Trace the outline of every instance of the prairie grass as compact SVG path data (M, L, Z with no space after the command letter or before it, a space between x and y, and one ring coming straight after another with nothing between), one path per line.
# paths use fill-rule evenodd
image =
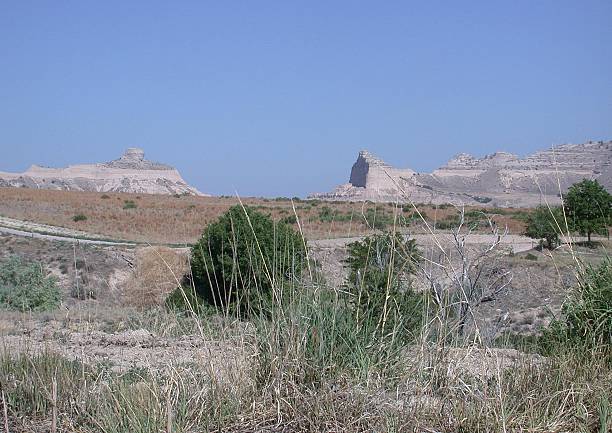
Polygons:
M173 313L142 312L141 320L161 330L175 326L203 340L235 345L247 361L236 371L221 373L220 365L209 363L169 363L164 369L132 368L117 372L105 365L69 360L56 353L42 350L3 351L0 357L0 409L5 412L3 428L8 432L238 432L266 431L271 432L522 432L608 432L612 426L611 403L612 369L610 345L585 348L560 344L543 355L530 353L518 343L512 349L489 346L476 326L466 326L482 295L470 293L470 273L486 256L477 255L474 262L464 250L458 249L466 268L456 268L451 260L441 264L448 273L446 282L432 280L432 290L424 293L419 325L399 303L392 302L388 286L382 310L362 308L346 286L332 287L318 271L315 263L309 262L302 278L285 281L275 268L266 270L274 296L251 302L269 305L261 314L251 314L247 320L225 307L215 311L195 309L185 288L178 294L186 300L186 313L179 318ZM135 213L154 205L143 196ZM303 216L295 210L296 226L304 234ZM454 231L457 246L461 247L461 226ZM396 228L401 215L395 212L389 224ZM181 196L180 203L196 199ZM274 263L293 259L284 256Z
M544 358L526 355L518 357L512 365L504 365L505 352L499 349L476 349L466 346L448 348L433 342L418 342L396 352L389 340L375 341L367 336L367 331L341 325L335 312L310 306L319 312L307 322L299 316L255 324L253 332L245 332L252 355L251 361L237 377L221 378L207 365L171 365L163 373L135 367L118 373L103 364L91 365L69 360L51 352L3 354L0 358L1 404L6 406L8 432L116 432L285 431L293 432L328 431L364 432L369 431L464 431L469 432L530 431L607 432L612 425L610 401L612 374L609 352L602 351L580 354L573 350L559 351ZM472 351L475 365L465 370L454 369ZM225 338L223 329L219 329L219 338Z
M270 214L275 220L294 215L294 206L304 234L308 239L316 239L368 235L378 230L400 225L409 227L412 232L427 232L418 215L414 215L409 206L390 204L339 202L319 202L315 200L306 200L274 199L248 198L239 200L235 197L208 197L160 195L43 190L20 188L0 188L0 215L8 217L80 230L110 238L142 242L178 244L195 242L207 224L213 221L230 208L240 202ZM489 208L484 210L491 215L499 226L508 226L512 233L522 233L526 224L521 217L529 210ZM419 209L428 221L446 221L446 228L450 227L447 221L455 221L459 210L453 206L443 205L437 206L419 205ZM87 220L74 221L73 217L80 214L87 215ZM133 203L128 210L123 210L126 202ZM474 207L465 210L479 211L483 209ZM486 226L477 228L486 232Z

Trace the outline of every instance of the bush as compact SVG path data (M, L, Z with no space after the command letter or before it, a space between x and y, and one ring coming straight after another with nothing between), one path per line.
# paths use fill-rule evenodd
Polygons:
M457 226L452 222L454 221L442 220L440 221L437 221L435 225L435 228L441 230L449 230Z
M297 224L297 217L294 215L288 215L280 220L280 222L285 224L290 225Z
M545 206L538 206L527 218L527 226L524 234L532 238L540 240L543 247L545 239L547 248L552 249L556 247L559 243L559 237L560 229L564 219L560 208L549 208Z
M351 214L345 214L338 210L334 210L327 206L323 206L320 210L318 216L320 222L331 222L335 221L337 222L346 221L350 221L352 217Z
M101 199L110 199L110 196L106 194L103 194L101 197Z
M0 262L0 305L11 310L26 311L43 311L57 308L61 302L61 296L56 277L46 275L40 263L27 263L20 258L15 256Z
M129 209L133 209L137 208L137 204L132 200L124 200L124 204L123 209L125 210Z
M401 322L401 326L410 332L421 324L422 310L422 295L413 292L409 278L416 270L416 265L421 258L414 239L407 240L399 233L388 232L367 237L360 241L354 242L348 245L348 256L346 260L349 270L347 285L354 300L355 308L358 314L364 317L372 317L377 319L389 318L388 325L395 327Z
M473 196L473 199L478 202L483 204L488 203L492 201L492 198L488 197L480 196Z
M211 304L223 308L233 305L241 315L249 315L267 309L272 300L273 290L277 301L281 299L284 286L299 277L305 260L305 252L304 241L293 228L282 222L275 223L270 217L247 207L235 206L230 209L215 222L207 226L198 242L192 248L192 259L191 266L193 282L198 293Z
M165 300L165 307L169 310L177 313L190 315L193 314L200 316L212 315L214 311L214 307L204 300L201 297L187 279L182 284L171 292Z
M407 241L397 232L371 236L349 245L349 255L346 261L350 275L347 279L345 290L322 290L306 285L294 287L286 301L271 310L270 320L254 318L251 322L256 330L258 361L256 379L258 383L266 383L280 371L285 380L317 389L326 381L354 377L360 380L370 380L376 376L394 377L403 363L406 344L413 341L416 333L421 329L424 296L413 292L408 277L414 270L419 255L413 240Z
M331 208L327 206L323 206L320 210L319 213L318 218L319 216L319 221L324 222L331 222L334 218L334 213Z
M419 210L419 212L414 211L413 213L412 208L412 206L405 206L401 209L408 214L404 217L405 221L409 223L414 222L419 222L423 220L427 220L428 218L427 212L423 210Z
M562 310L562 318L553 321L544 334L544 341L552 347L563 346L582 348L606 347L610 349L612 345L612 262L611 258L607 258L596 268L589 266L579 277L579 284L564 304Z
M87 220L87 216L86 216L82 214L78 214L74 216L72 218L74 222L84 221Z
M511 213L512 218L518 221L524 222L526 223L529 221L530 213L526 211L521 210L517 210Z
M363 222L367 227L380 230L383 230L394 223L393 215L384 212L384 209L379 208L375 209L370 208L365 211L364 216L364 220Z

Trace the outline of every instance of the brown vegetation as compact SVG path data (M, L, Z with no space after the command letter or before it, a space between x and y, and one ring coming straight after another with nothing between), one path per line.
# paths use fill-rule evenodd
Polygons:
M199 236L205 226L240 201L234 197L207 197L85 192L42 190L19 188L0 188L0 215L13 218L76 229L117 239L156 243L193 243ZM292 203L289 199L243 198L242 202L272 216L276 219L289 218L297 214L305 237L314 239L364 235L372 232L375 220L388 226L393 225L394 215L399 218L398 226L409 226L412 232L425 232L421 221L410 218L414 211L408 206L397 206L391 203L327 202L312 200L296 200ZM525 227L521 219L526 210L518 209L498 209L488 208L482 210L493 215L498 226L508 226L510 233L521 233ZM419 209L431 223L435 222L444 230L458 213L456 208L448 205L444 206L418 205ZM466 208L466 212L478 213L482 208ZM74 221L74 215L85 215L86 220ZM136 203L134 208L125 208L125 202Z
M189 270L187 254L165 246L152 246L139 249L136 252L134 271L126 285L125 296L128 304L141 309L156 306L163 306L166 298L178 285L183 276Z

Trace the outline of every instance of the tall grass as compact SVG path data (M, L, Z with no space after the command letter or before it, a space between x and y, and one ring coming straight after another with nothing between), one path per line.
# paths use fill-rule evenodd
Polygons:
M459 313L465 304L466 281L450 259L446 265L459 284L454 291L431 291L422 304L422 321L415 333L411 319L391 298L385 298L384 310L357 307L355 296L347 287L330 287L312 261L300 278L283 279L281 264L294 258L288 252L286 257L277 257L264 275L254 268L249 271L266 277L274 295L249 298L250 305L248 320L228 304L220 305L217 313L205 312L193 305L193 293L184 286L178 296L185 300L187 318L202 339L236 342L238 338L247 361L233 374L220 374L216 365L169 365L162 371L135 369L116 373L103 365L88 365L67 360L57 354L25 350L0 356L1 405L7 406L9 431L127 432L272 431L302 432L319 431L405 431L492 432L607 431L612 426L611 411L612 368L608 361L609 345L581 354L561 347L544 357L507 350L488 348L470 334L457 332ZM266 262L260 257L247 257L254 267ZM211 313L224 318L212 325ZM296 225L301 229L301 221L296 212ZM215 334L205 331L216 326ZM262 254L256 248L249 254ZM381 321L381 314L390 319Z

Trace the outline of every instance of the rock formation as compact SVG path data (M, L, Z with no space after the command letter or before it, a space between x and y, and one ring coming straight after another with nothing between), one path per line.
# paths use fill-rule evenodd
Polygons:
M330 200L410 201L422 203L483 204L498 206L532 206L547 202L553 204L560 203L559 194L565 192L570 185L585 178L596 179L608 189L612 191L612 141L599 141L576 145L570 144L556 146L548 150L537 152L523 158L507 152L499 152L479 158L464 153L457 155L444 165L430 173L418 173L410 169L397 169L366 151L361 151L352 168L349 183L341 185L329 193L313 194L309 197Z
M48 189L109 192L120 192L162 194L181 194L204 195L195 188L186 183L177 170L171 166L150 161L144 158L144 150L137 148L128 148L120 158L106 163L73 165L63 168L49 168L36 165L32 165L28 170L22 173L6 173L0 172L0 187L22 187Z

